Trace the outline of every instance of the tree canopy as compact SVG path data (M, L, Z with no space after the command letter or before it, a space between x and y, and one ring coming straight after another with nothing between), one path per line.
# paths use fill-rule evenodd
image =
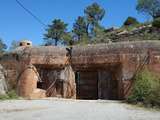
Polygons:
M124 26L128 26L132 25L139 24L138 20L136 18L132 17L129 17L125 20L124 25Z
M84 12L87 20L87 25L89 30L90 27L90 31L93 35L95 27L98 26L99 26L99 20L100 22L103 18L105 14L105 10L99 5L96 3L94 3L85 8Z
M99 22L102 20L105 14L105 10L99 5L96 3L94 3L90 5L85 8L84 12L84 16L80 16L76 19L74 25L73 23L73 28L72 33L73 31L73 37L74 41L76 41L78 43L87 43L91 42L90 40L94 38L96 35L96 29L102 28Z
M1 38L0 39L0 55L2 55L5 51L7 49L7 45L5 44Z
M87 9L85 9L84 12L87 18L88 22L94 25L98 24L99 21L102 20L105 14L105 11L102 7L101 9L101 5L100 7L97 3L94 3L89 6L85 8Z
M86 21L84 17L79 16L73 25L73 31L75 39L80 40L81 40L83 36L85 36L87 33L87 25Z
M64 42L65 40L64 41L63 36L67 34L67 24L65 23L60 19L56 19L54 20L53 20L51 25L48 25L48 29L46 29L47 33L43 35L46 37L44 38L48 40L46 44L48 45L49 43L49 45L53 43L49 40L54 40L55 43L54 44L56 47L59 41Z
M138 0L137 7L136 8L139 12L147 14L153 17L154 18L160 17L160 0Z
M19 46L19 42L21 41L13 40L9 49L9 50L13 50Z

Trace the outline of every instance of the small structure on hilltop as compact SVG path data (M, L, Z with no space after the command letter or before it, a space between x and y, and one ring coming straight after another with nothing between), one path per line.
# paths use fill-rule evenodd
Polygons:
M32 42L28 40L22 40L24 41L20 41L19 46L26 46L24 47L28 46L32 46Z
M0 64L7 70L7 74L6 78L10 88L17 89L17 92L20 96L28 98L56 97L68 98L87 99L125 99L129 94L135 74L141 70L146 67L156 73L160 72L160 41L138 41L136 42L123 42L107 44L103 44L80 46L73 46L72 50L69 50L64 47L48 46L33 47L27 44L22 44L14 51L4 55L0 60Z

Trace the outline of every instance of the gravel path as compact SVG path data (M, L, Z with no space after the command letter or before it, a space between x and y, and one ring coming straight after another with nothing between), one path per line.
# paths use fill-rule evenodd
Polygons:
M140 108L122 103L113 101L103 101L97 100L99 101L95 101L69 100L48 99L44 100L20 100L4 101L0 101L0 120L160 120L160 111L151 110L143 109L145 108Z

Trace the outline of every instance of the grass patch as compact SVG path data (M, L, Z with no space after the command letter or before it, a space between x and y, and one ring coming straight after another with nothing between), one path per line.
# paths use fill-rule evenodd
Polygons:
M8 94L5 95L0 95L0 100L7 100L14 99L18 99L19 97L14 90L12 90L6 93Z

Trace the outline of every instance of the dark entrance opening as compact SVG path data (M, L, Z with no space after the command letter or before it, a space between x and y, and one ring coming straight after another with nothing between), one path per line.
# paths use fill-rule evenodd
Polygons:
M98 94L99 98L100 99L113 100L117 100L118 98L118 80L117 80L114 72L109 70L102 70L98 71L99 73L99 81L98 79L99 83L98 85L99 95Z
M39 74L40 79L37 83L37 88L43 89L47 91L46 92L47 97L62 97L63 95L63 81L59 79L61 69L57 69L52 67L53 66L45 66L39 65L35 65Z
M76 74L76 79L77 99L89 99L94 100L99 99L114 100L118 100L119 98L119 94L118 96L119 90L119 79L118 81L119 73L119 68L121 68L117 65L113 66L108 66L104 68L99 68L91 70L83 69L85 70L77 71Z
M98 73L95 71L78 71L80 72L76 72L76 81L77 85L76 83L77 87L76 85L77 92L76 95L77 93L77 98L80 99L98 99Z

